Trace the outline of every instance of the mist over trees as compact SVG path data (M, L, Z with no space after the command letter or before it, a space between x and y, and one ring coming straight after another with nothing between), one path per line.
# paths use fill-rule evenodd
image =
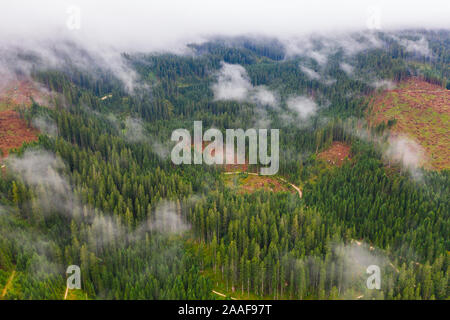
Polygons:
M65 267L74 264L81 267L82 289L79 298L100 299L216 299L212 290L218 285L232 296L280 299L449 299L449 171L421 171L423 179L419 182L399 164L387 168L382 153L367 136L381 135L389 126L371 128L363 121L369 103L367 96L386 86L413 76L449 88L449 31L409 31L394 33L375 33L376 40L357 36L343 40L319 39L310 43L308 51L301 51L303 42L288 47L277 39L219 38L189 46L192 54L123 53L121 62L133 71L132 88L112 70L99 67L90 72L70 63L61 67L39 68L39 59L31 54L29 76L55 94L48 106L36 104L18 111L29 124L42 128L38 141L25 145L4 160L6 167L0 174L0 283L5 284L12 269L19 275L5 297L9 299L62 299L65 291ZM301 187L304 198L292 193L259 191L249 194L236 192L225 186L222 167L174 165L167 156L172 129L191 128L194 120L202 120L204 126L219 128L280 128L280 176ZM317 153L329 147L335 140L351 145L352 159L338 168L328 168L317 157ZM380 266L383 277L380 291L366 288L366 267L374 264ZM245 88L237 95L221 89L225 82L226 88Z

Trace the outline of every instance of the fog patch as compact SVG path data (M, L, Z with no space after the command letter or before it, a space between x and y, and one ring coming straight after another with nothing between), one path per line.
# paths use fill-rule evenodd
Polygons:
M376 80L369 83L369 85L377 89L390 90L391 90L395 89L396 85L393 81L387 79L383 79L381 80Z
M367 123L363 120L359 119L355 124L355 119L349 119L344 125L344 130L364 141L373 143L375 148L380 152L385 163L389 165L400 165L401 169L409 173L414 181L423 183L423 168L427 166L429 161L424 150L421 145L411 138L404 135L399 135L394 133L386 132L378 134L369 129Z
M429 47L428 42L424 37L419 38L421 39L415 41L407 39L400 39L398 40L399 44L403 46L406 50L407 52L421 55L425 57L431 57L432 53Z
M217 83L212 85L215 100L233 100L242 102L248 98L248 94L252 87L246 71L241 65L234 64L230 64L223 62L221 62L222 67L217 77Z
M18 75L30 77L33 71L42 70L55 69L70 72L71 67L84 72L96 78L99 77L99 73L112 73L123 85L125 90L130 93L134 92L136 88L148 88L140 80L138 75L135 70L128 65L128 62L121 51L111 46L101 46L95 43L89 43L89 45L79 41L73 41L63 38L59 39L47 39L40 41L33 39L4 41L4 39L0 39L2 46L0 50L0 74L3 77L13 79Z
M285 37L281 37L280 39L285 49L287 58L291 58L297 56L302 56L314 60L321 68L327 64L329 56L342 50L345 56L350 57L369 49L380 48L383 44L376 33L372 32L361 33L363 32L354 32L352 33L338 33L332 34L316 33L309 35Z
M33 127L37 128L40 132L44 133L52 137L56 137L58 134L58 129L56 124L53 119L47 116L41 116L43 115L35 117L32 119L32 123Z
M290 97L287 101L287 107L297 115L301 120L305 120L310 117L316 114L318 107L315 101L310 98L303 96L296 96L294 97Z
M152 150L160 159L164 160L168 158L170 151L168 147L163 144L156 138L147 133L147 131L144 126L144 122L139 118L127 117L124 122L125 128L122 134L126 141L133 143L147 143L151 145ZM114 116L110 117L112 122L118 121Z
M166 201L158 204L156 208L154 218L150 220L150 230L156 231L167 234L177 234L182 233L190 229L190 225L184 222L180 215L177 211L177 205L173 202Z
M317 72L309 68L304 66L300 66L300 68L310 79L315 80L319 80L321 77Z
M127 117L124 122L125 126L125 129L123 134L125 139L129 142L135 143L136 142L145 142L147 139L145 132L145 131L142 120L137 118Z
M259 86L255 88L255 89L252 96L252 100L257 104L262 105L267 105L273 107L277 107L278 105L278 99L273 92L269 90L263 86Z
M16 156L14 155L7 159L7 166L22 178L27 183L33 186L43 185L47 188L58 193L65 193L70 190L69 185L64 177L59 173L64 167L64 163L52 153L46 151L31 149L24 152L23 156Z
M417 142L405 136L398 136L390 135L387 142L388 146L384 152L384 156L389 162L400 163L403 168L410 172L415 180L421 181L423 177L423 173L419 170L422 165L426 163L425 151Z
M341 63L340 64L340 68L349 76L353 75L354 69L354 67L347 63L343 62Z
M230 64L223 62L221 62L222 67L217 74L217 80L211 87L214 94L214 100L219 101L228 101L249 102L258 105L267 105L273 107L278 107L278 99L274 93L264 86L253 86L250 81L250 79L245 68L237 64Z

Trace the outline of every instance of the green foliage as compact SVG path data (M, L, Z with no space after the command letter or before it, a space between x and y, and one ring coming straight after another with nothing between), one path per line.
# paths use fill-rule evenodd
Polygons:
M0 180L0 284L4 286L12 269L18 272L6 299L63 299L67 265L75 264L81 267L83 293L75 297L95 299L214 299L215 282L232 294L238 291L241 297L309 299L354 299L361 295L368 299L448 299L449 263L449 172L427 172L424 177L425 185L417 184L406 174L386 169L373 147L351 134L344 125L350 117L363 118L367 105L364 95L374 91L361 77L350 78L339 68L342 52L331 55L324 69L327 75L337 80L333 85L308 79L297 65L304 57L286 59L277 41L261 44L242 37L231 47L218 41L192 47L197 56L155 55L124 55L143 80L133 94L127 93L110 73L93 77L75 69L60 71L35 71L34 78L56 93L51 109L36 104L20 113L28 121L43 114L54 121L59 132L56 138L41 134L38 142L16 151L21 156L27 148L37 146L61 158L65 163L60 173L67 181L74 203L69 214L57 204L43 205L41 195L54 199L45 184L33 185L6 171ZM237 194L224 185L220 168L205 166L174 166L169 159L163 159L149 141L169 141L172 129L191 128L193 120L202 120L205 127L228 128L248 128L253 126L262 107L276 128L280 128L280 175L303 188L303 200L297 194L258 192L251 194ZM253 85L264 85L280 94L280 110L286 111L286 99L291 95L314 95L323 107L305 127L289 124L275 111L249 102L215 101L210 87L222 61L244 65ZM433 70L441 70L448 61L448 54L439 38L430 33L429 38L436 60L418 60L393 42L385 49L368 50L355 56L355 74L400 80L416 72L410 68L412 62L430 65ZM365 265L357 265L346 253L358 248L354 240L362 240L375 248L364 249L372 259L384 261L382 290L375 292L365 289ZM160 232L145 226L156 218L158 206L165 199L175 204L177 216L192 228L181 234ZM320 165L315 156L318 151L330 145L334 140L352 144L352 161L332 171ZM147 140L130 142L122 120L129 116L143 119ZM95 227L99 221L106 221L111 233ZM449 76L442 71L441 78Z

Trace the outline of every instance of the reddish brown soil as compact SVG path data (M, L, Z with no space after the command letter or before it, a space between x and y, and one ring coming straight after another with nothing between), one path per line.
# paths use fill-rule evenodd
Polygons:
M320 153L319 152L318 158L324 160L333 165L340 166L342 165L345 160L350 158L350 146L344 143L336 141L332 143L331 147L324 151Z
M22 79L20 80L14 80L7 83L3 83L0 89L0 149L3 153L3 157L6 157L11 149L18 148L22 146L24 142L29 142L37 140L38 131L28 126L27 124L14 109L23 106L30 106L33 98L36 102L41 103L48 101L49 95L41 89L33 82L29 79ZM2 158L0 153L0 159Z
M41 104L44 104L48 102L49 94L43 89L38 87L38 85L29 79L22 79L20 80L16 80L10 81L6 84L0 87L0 110L8 107L6 106L28 106L32 103L32 99Z
M8 155L8 151L14 148L18 148L25 142L37 141L37 137L38 131L34 129L29 127L25 121L21 118L18 113L12 110L8 110L6 111L0 112L0 150L2 150L4 158Z

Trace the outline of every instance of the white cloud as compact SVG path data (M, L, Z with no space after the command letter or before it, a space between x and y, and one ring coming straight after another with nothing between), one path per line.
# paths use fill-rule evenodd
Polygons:
M41 132L49 135L50 136L54 137L58 135L58 129L56 124L52 119L47 116L38 116L32 119L32 125L36 128Z
M216 100L234 100L242 102L248 99L248 95L250 90L252 90L252 84L251 84L246 71L245 68L240 65L234 64L229 64L222 61L222 67L218 75L217 83L213 84L212 88L214 92L214 96Z
M217 82L212 85L215 100L226 100L242 102L251 102L260 105L267 105L275 108L278 104L278 100L274 93L272 92L264 86L253 86L251 83L245 68L237 64L230 64L222 62L222 66L217 75Z
M217 1L199 0L156 0L148 1L130 0L126 1L50 0L33 1L29 0L16 0L3 2L0 14L0 39L6 38L18 40L68 37L86 43L104 46L113 45L121 51L136 50L182 50L185 42L211 35L265 34L271 36L289 36L314 32L332 33L346 31L367 30L368 8L374 5L372 0L348 0L343 4L330 0L306 1L270 0L262 2L258 0L221 0ZM376 6L380 8L382 28L449 28L449 6L438 0L421 1L417 0L405 0L395 1L379 0ZM67 9L71 6L77 6L81 9L80 29L71 31L67 27L68 14Z
M142 120L137 118L127 117L125 120L125 129L124 136L127 141L132 142L143 142L147 139L145 131Z
M302 71L302 72L306 73L309 78L313 80L319 80L321 77L317 72L309 68L304 66L300 66L300 68Z
M390 80L383 79L381 80L376 80L368 84L377 89L384 89L391 90L395 88L396 86L394 82Z
M400 39L399 42L401 45L405 47L407 52L409 52L417 54L417 53L426 57L430 57L431 55L431 51L429 47L428 42L423 36L421 39L415 41L406 39Z
M354 71L354 67L347 63L344 62L340 64L340 68L348 75L352 75Z
M150 222L150 229L158 231L164 233L168 233L175 234L182 233L190 229L190 225L184 222L181 217L177 211L177 205L173 202L160 202L155 211L155 216Z
M278 100L274 93L271 91L262 86L257 86L259 87L256 87L253 94L253 98L256 103L256 104L267 105L271 106L272 107L276 107L278 104Z
M385 158L386 158L391 162L400 163L404 169L408 170L411 174L416 180L421 180L422 174L419 168L426 163L425 151L417 142L405 136L399 136L391 135L388 139L388 146L384 153Z
M307 97L301 96L295 96L297 97L292 97L287 100L287 104L288 108L296 113L300 118L304 120L313 115L317 112L318 108L317 104L311 99Z
M367 129L367 124L365 120L359 119L355 121L355 119L349 119L344 126L344 130L357 137L365 141L373 143L377 150L381 152L383 159L388 165L395 164L399 164L404 171L408 171L416 182L423 182L423 175L422 168L427 166L430 161L421 145L411 138L406 136L388 132L381 134L376 134Z
M317 51L309 51L308 54L308 56L315 60L318 64L322 66L326 64L328 60L327 55L326 53L322 53Z
M125 120L125 130L123 133L123 135L128 142L137 143L148 143L152 146L152 150L160 159L164 160L167 159L170 152L169 148L161 143L158 139L149 135L144 127L144 123L140 118L127 117ZM114 115L109 116L112 123L118 123Z

